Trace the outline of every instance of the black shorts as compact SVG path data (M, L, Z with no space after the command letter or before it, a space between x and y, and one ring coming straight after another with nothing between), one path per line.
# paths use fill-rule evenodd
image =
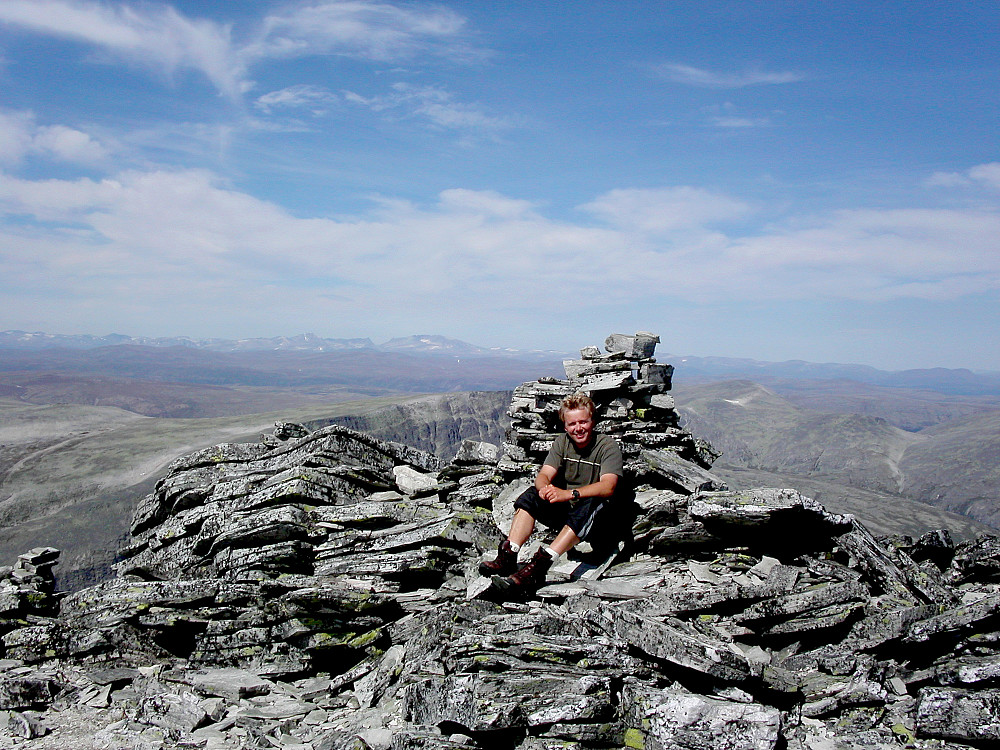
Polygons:
M551 503L541 498L536 488L532 485L519 496L514 505L515 509L525 509L535 520L558 532L564 526L568 526L582 541L593 531L594 522L608 503L609 498L581 498L574 506L569 502Z

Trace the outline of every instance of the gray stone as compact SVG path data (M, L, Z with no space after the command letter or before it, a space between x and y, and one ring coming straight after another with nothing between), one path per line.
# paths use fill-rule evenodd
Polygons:
M0 711L0 727L4 727L11 737L18 737L30 740L45 736L50 731L47 727L31 716L15 711L6 711Z
M724 481L697 465L680 457L677 453L669 450L645 450L640 453L643 460L652 471L666 479L670 484L678 488L685 494L692 494L697 492L717 490L724 490L728 487Z
M904 640L907 643L922 643L941 636L950 636L982 621L996 616L1000 611L1000 594L985 597L968 605L957 607L921 621L915 622L911 625Z
M929 687L920 690L916 716L918 736L949 740L980 743L1000 741L1000 690L986 690L975 693L953 688Z
M737 616L738 621L745 622L760 620L771 620L825 608L831 605L853 601L862 602L868 599L867 590L862 584L855 582L845 582L817 586L801 592L796 592L770 598L752 605Z
M309 434L309 430L304 426L297 423L279 421L275 423L273 433L274 437L280 440L296 439L305 437Z
M449 722L463 727L470 732L485 732L506 729L537 727L565 721L600 720L609 716L611 689L608 679L589 675L572 676L560 675L514 674L502 675L485 672L429 679L409 685L404 692L404 712L409 721L419 724L438 724Z
M627 716L626 746L656 750L709 750L713 748L724 748L728 750L772 750L777 746L780 735L781 713L776 709L753 704L731 702L696 694L670 690L660 690L631 682L626 684L623 695Z
M275 686L272 682L246 670L230 668L204 670L191 676L190 681L193 689L202 695L223 697L233 703L251 697L269 694Z
M190 733L208 719L207 715L195 697L188 694L161 693L148 696L142 700L138 708L138 718L140 722L172 731L176 733Z
M61 689L59 683L52 678L29 671L27 675L16 676L0 675L0 709L15 710L28 709L51 702Z
M463 440L458 450L454 460L456 464L494 464L500 459L500 448L492 443L469 440Z
M672 624L617 608L612 614L614 633L640 651L653 657L727 681L746 679L751 671L743 654L729 644L712 639L702 634L683 628L680 623Z
M609 352L623 352L628 356L638 358L646 358L654 356L656 344L660 341L658 336L648 332L642 331L630 336L619 334L611 334L605 341L605 349Z
M409 466L403 465L392 468L399 491L406 495L423 495L430 494L436 491L438 486L438 475L434 473L426 473L418 471Z
M631 375L632 365L629 361L621 359L613 361L579 360L564 360L563 365L567 378L571 380L577 380L594 376L613 373L627 373Z
M851 530L838 538L838 544L853 555L880 584L885 592L915 603L933 603L945 605L955 605L956 598L943 582L920 568L901 550L890 551L878 543L866 528L854 519Z

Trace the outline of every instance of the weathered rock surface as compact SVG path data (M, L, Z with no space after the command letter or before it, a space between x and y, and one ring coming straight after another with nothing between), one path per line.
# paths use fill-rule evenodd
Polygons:
M567 365L567 379L526 382L512 397L510 430L502 450L471 440L447 466L429 454L334 425L313 431L285 422L259 444L221 446L180 458L138 510L117 579L65 596L51 591L57 550L36 548L0 572L0 748L283 748L298 750L446 748L731 748L740 750L987 747L1000 737L1000 543L989 537L955 545L947 534L877 539L852 517L836 515L793 490L729 490L710 472L713 450L676 426L667 371L654 362L655 334L608 337L605 354L590 346ZM548 583L531 600L499 602L475 569L500 539L504 503L533 472L559 427L555 410L563 394L587 389L598 404L601 424L624 448L632 490L599 536L550 572Z

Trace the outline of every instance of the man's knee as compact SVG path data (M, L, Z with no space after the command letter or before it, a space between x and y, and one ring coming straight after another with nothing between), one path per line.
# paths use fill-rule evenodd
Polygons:
M515 510L524 510L534 517L538 508L544 503L536 487L532 486L522 492L513 505Z

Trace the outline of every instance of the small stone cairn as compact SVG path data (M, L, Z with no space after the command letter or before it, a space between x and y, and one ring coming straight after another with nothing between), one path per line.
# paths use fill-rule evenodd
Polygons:
M657 364L653 356L660 337L648 332L639 332L631 336L613 334L606 339L604 355L595 345L581 349L581 360L564 360L566 379L545 378L522 384L515 389L508 413L511 420L499 467L508 476L534 476L556 436L563 431L557 414L562 398L577 392L588 394L595 402L597 431L613 435L622 448L627 473L642 483L656 466L662 470L673 455L707 470L718 455L708 443L696 439L680 427L673 397L669 393L674 368L668 364ZM677 462L677 490L691 492L716 479ZM651 451L661 451L661 456L653 457Z

